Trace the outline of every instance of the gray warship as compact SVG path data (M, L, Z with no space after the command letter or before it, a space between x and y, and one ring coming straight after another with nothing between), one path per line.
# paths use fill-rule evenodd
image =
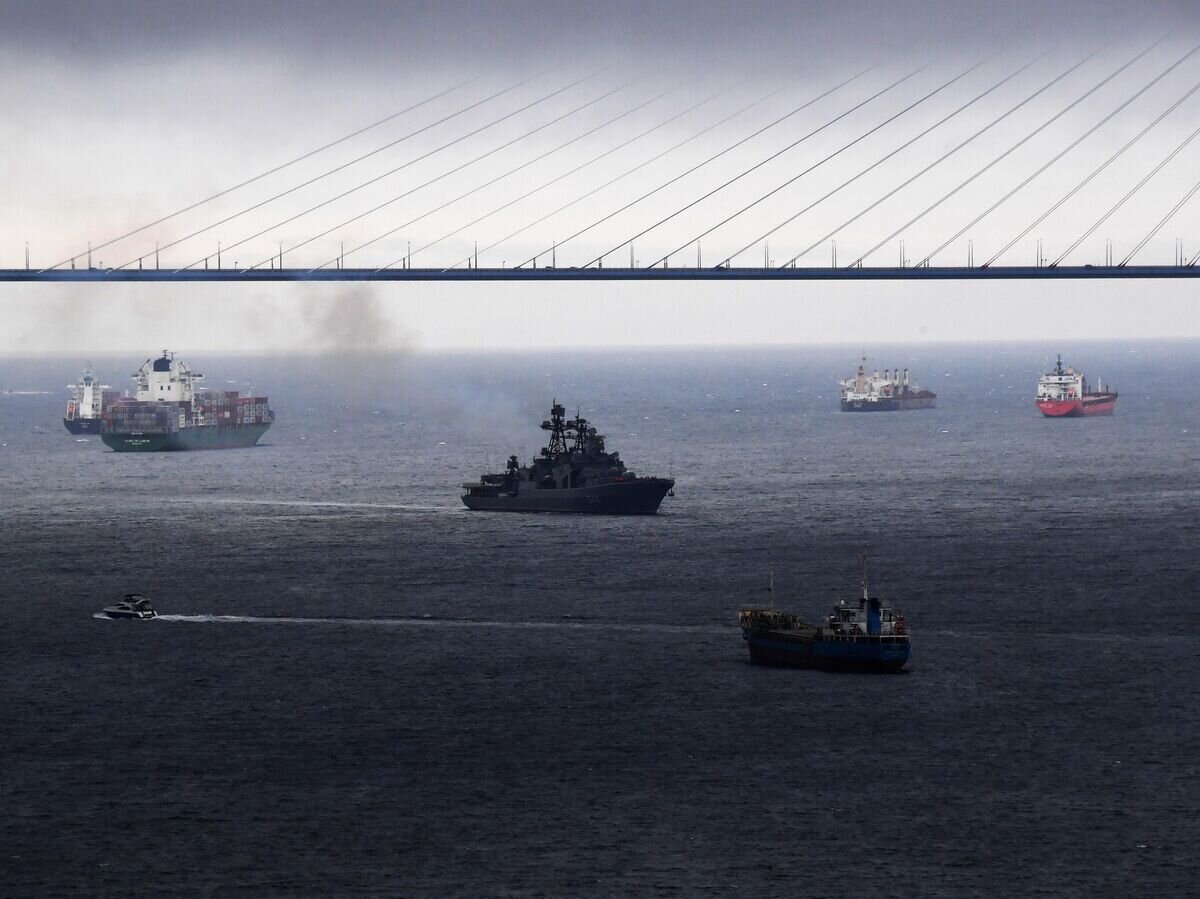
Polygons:
M554 400L550 419L541 424L542 429L550 432L549 442L527 466L521 466L516 455L510 456L504 473L485 474L476 482L464 484L463 502L471 511L562 512L604 514L656 514L664 496L672 493L674 479L638 476L627 470L618 453L606 451L604 437L581 416L566 420L564 407Z

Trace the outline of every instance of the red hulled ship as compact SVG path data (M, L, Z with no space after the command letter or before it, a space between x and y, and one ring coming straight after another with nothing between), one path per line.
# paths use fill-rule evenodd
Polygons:
M1046 417L1073 417L1112 414L1119 394L1114 390L1105 390L1099 381L1093 391L1082 373L1076 371L1070 366L1064 367L1059 354L1054 370L1042 376L1039 380L1037 389L1036 406Z

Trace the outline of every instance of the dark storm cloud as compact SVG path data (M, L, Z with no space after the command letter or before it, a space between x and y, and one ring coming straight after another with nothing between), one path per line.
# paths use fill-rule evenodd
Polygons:
M649 62L743 65L795 62L814 55L852 57L952 51L1012 42L1118 37L1154 30L1200 30L1200 5L1193 0L1169 0L1152 6L1111 0L1020 1L1006 3L952 2L945 0L899 3L876 0L821 0L791 3L780 0L678 0L674 2L559 2L481 3L476 0L413 2L294 0L159 2L152 0L47 0L8 4L0 42L60 57L86 57L114 60L198 48L301 56L314 65L385 63L398 68L452 59L455 64L512 65L531 60L622 52Z

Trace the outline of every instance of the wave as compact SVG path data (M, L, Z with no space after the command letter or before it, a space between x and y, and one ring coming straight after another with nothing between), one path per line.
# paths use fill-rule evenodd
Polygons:
M328 626L404 627L447 627L493 629L553 629L676 633L727 634L735 628L706 625L684 625L583 621L520 621L483 619L420 617L394 618L308 617L225 615L161 615L156 620L191 623L270 624Z

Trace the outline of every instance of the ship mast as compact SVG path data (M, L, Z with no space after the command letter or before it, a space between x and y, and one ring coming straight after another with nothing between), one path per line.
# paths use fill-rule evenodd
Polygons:
M867 553L864 549L858 556L861 566L862 571L861 576L864 602L868 601L869 597L868 592L867 561Z
M565 413L565 408L561 405L555 399L552 404L551 419L542 423L542 429L550 431L551 435L547 448L548 452L551 457L567 453L568 449L566 439L566 429L564 421Z

